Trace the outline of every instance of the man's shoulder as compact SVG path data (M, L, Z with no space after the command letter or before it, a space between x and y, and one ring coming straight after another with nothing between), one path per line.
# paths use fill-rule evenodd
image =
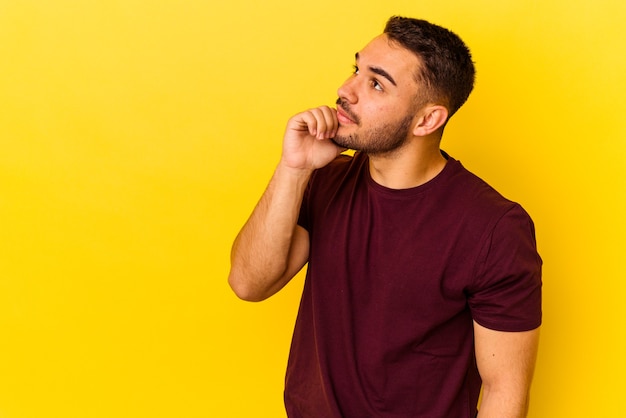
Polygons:
M355 163L364 159L364 155L360 153L349 154L347 153L340 154L332 161L326 166L319 170L336 170L347 169L351 164Z
M313 174L312 181L317 182L322 182L333 181L338 177L343 177L349 172L359 168L364 163L364 157L358 153L353 154L355 155L347 154L340 154L335 159L325 166L318 169Z
M489 183L481 177L466 168L458 161L454 160L454 169L448 180L449 194L456 204L468 211L474 211L482 214L488 217L504 213L515 207L520 207L518 203L506 197Z

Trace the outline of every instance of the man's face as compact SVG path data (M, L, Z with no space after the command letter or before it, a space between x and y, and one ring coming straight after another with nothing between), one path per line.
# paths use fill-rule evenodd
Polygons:
M369 43L363 50L356 54L355 73L338 89L337 112L339 128L334 140L340 146L372 154L385 154L401 148L411 136L412 127L419 109L416 98L418 87L414 75L419 65L418 59L413 53L397 44L389 41L386 35L380 35Z

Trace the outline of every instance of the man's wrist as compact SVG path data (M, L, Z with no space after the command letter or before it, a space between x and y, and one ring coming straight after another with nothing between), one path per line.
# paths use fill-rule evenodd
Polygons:
M289 176L294 177L300 180L304 180L308 181L310 177L314 170L310 168L300 168L291 166L281 159L276 169L276 173L283 174Z

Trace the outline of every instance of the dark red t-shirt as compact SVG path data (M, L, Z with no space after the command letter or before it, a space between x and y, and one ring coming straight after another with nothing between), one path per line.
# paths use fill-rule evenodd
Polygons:
M415 188L399 190L389 189L374 182L370 177L367 156L357 153L354 158L343 156L313 174L303 202L299 223L310 232L310 253L308 270L294 333L286 376L285 405L289 418L449 417L454 418L474 417L481 384L475 361L472 320L488 328L503 331L526 331L541 325L541 260L536 250L533 223L525 211L517 204L506 199L450 156L443 171L430 182Z

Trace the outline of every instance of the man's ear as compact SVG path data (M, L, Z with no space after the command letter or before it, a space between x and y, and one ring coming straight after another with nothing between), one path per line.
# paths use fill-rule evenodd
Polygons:
M423 137L429 135L437 130L445 124L448 118L448 111L446 107L441 105L428 105L423 109L413 130L413 135Z

